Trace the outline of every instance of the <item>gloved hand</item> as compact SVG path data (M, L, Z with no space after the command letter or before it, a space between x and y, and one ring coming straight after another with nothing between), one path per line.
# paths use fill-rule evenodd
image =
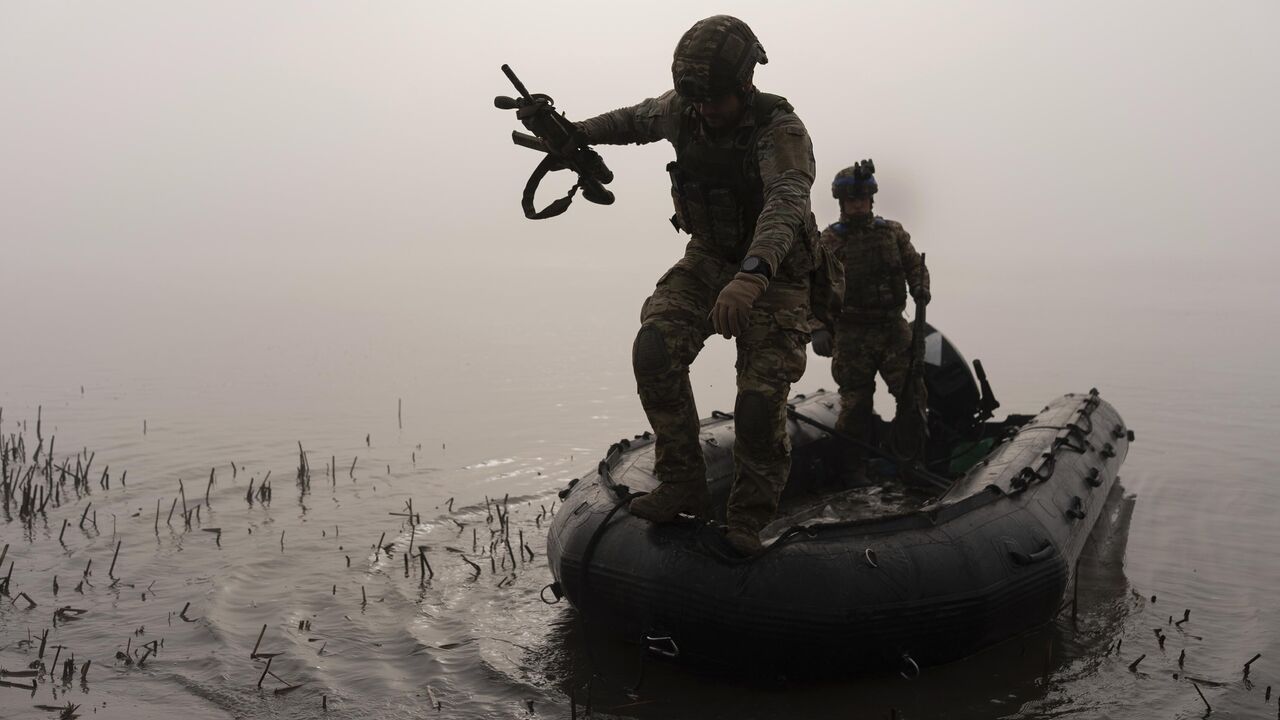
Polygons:
M820 356L825 357L831 357L833 350L833 334L823 326L814 330L811 334L811 340L814 351Z
M763 276L752 273L738 272L730 282L722 289L709 316L716 332L727 338L741 335L747 328L750 309L769 284Z
M928 288L921 287L911 288L911 296L916 300L926 305L928 305L931 299L931 294Z

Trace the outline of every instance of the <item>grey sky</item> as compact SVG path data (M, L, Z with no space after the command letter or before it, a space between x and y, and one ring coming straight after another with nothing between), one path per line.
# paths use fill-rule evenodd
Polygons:
M515 118L491 107L492 96L511 92L497 66L510 62L532 90L550 93L573 119L662 93L669 85L670 50L696 18L728 10L752 24L772 59L756 73L759 87L789 97L814 136L819 174L813 199L821 224L836 213L826 188L834 171L865 156L876 158L882 190L877 209L904 222L930 260L942 312L960 316L1037 291L1066 293L1084 283L1099 304L1187 293L1214 303L1276 303L1275 283L1280 109L1276 3L1163 2L801 3L458 3L166 2L7 2L0 5L0 293L6 312L39 307L36 339L111 324L100 340L177 325L190 334L215 333L225 318L265 312L274 326L351 312L377 324L383 307L417 308L422 325L450 332L462 312L479 322L538 323L524 297L544 277L562 284L575 270L612 277L605 306L628 324L655 277L678 257L683 241L671 231L663 165L673 153L664 145L602 149L616 176L617 205L603 209L580 201L562 218L534 224L520 215L518 194L537 157L506 140ZM574 312L568 292L540 309Z

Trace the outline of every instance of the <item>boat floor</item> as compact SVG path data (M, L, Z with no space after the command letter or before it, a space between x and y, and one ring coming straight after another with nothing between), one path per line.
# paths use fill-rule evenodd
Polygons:
M925 506L937 498L938 490L904 483L896 474L889 475L877 474L874 462L868 474L869 483L864 486L841 489L832 489L828 492L808 493L785 498L775 519L764 528L761 534L766 541L775 538L793 526L805 524L848 521L905 514Z

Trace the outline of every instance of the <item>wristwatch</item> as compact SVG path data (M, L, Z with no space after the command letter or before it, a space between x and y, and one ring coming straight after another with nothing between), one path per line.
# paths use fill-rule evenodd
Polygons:
M740 266L740 271L745 273L762 275L767 279L771 279L771 269L768 263L763 259L757 256L747 256Z

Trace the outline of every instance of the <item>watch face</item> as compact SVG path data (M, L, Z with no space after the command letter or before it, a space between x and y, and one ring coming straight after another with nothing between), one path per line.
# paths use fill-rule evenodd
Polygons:
M761 262L760 258L752 256L745 259L741 267L744 272L753 273L760 271Z

